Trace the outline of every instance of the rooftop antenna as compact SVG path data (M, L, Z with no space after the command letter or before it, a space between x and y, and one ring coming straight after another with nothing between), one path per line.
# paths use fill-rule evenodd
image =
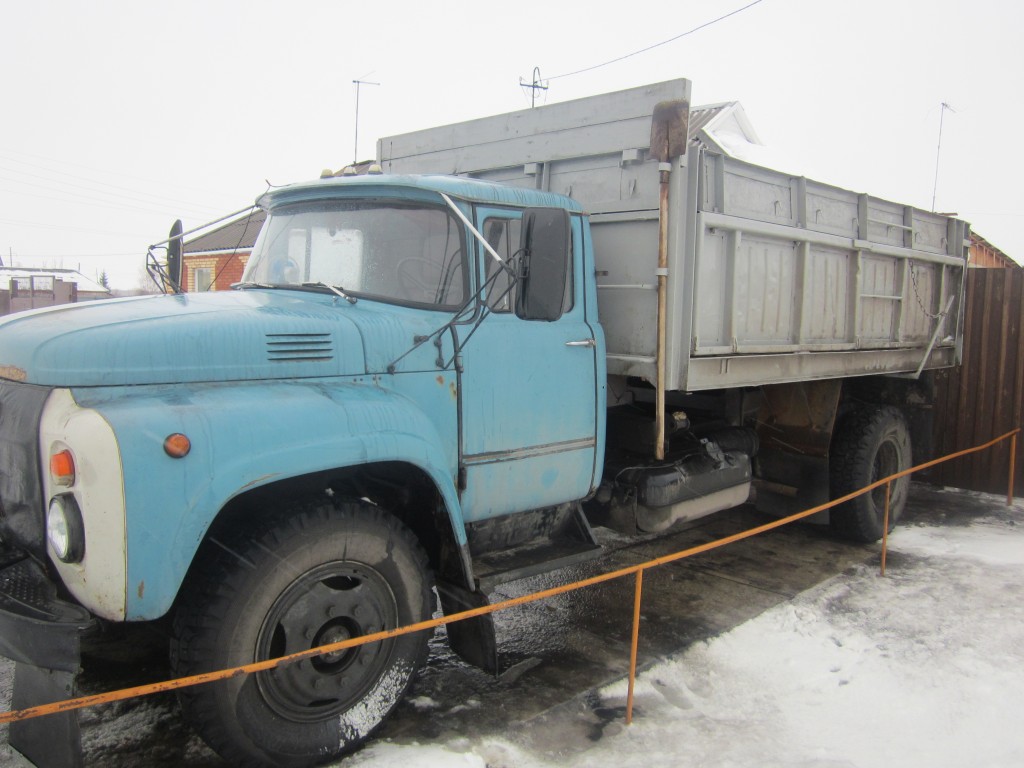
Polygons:
M531 89L531 108L534 108L537 96L537 90L547 91L549 87L547 83L542 81L539 67L534 67L532 77L532 82L528 83L524 81L520 76L520 83L521 87Z
M942 134L944 114L946 110L956 113L955 109L951 107L948 103L942 101L940 112L940 121L935 169L935 173L931 211L935 213L936 207L936 200L939 171L939 161L941 153Z
M354 154L353 164L359 163L358 152L358 137L359 115L359 98L361 85L373 85L380 86L379 82L366 81L360 78L352 81L356 88L355 115L355 131ZM363 77L369 76L365 74Z

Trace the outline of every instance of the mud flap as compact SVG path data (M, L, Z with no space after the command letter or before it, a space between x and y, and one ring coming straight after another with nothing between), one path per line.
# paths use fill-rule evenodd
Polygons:
M91 624L91 617L83 608L58 599L54 588L38 565L26 558L0 572L0 654L16 662L11 710L18 710L73 698L76 694L76 683L80 662L80 633ZM9 733L9 745L37 766L49 768L81 768L83 761L78 711L74 710L31 719L11 722Z
M449 646L462 660L492 675L499 675L499 662L494 624L492 614L484 615L451 623L446 625ZM444 614L448 616L461 612L489 605L487 596L479 592L473 592L449 583L439 582L436 585Z

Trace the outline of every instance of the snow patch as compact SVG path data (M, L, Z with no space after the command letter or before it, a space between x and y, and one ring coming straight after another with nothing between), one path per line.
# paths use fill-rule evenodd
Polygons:
M374 686L358 703L339 715L339 733L341 737L340 747L355 742L364 738L379 725L395 705L403 693L414 670L412 664L405 660L399 660L385 671L377 681Z
M522 724L511 724L506 738L454 737L433 746L376 744L360 754L361 765L431 768L452 765L529 768L567 767L644 768L655 765L697 765L707 768L783 767L814 768L947 768L1024 765L1024 733L1019 726L1019 692L1024 689L1024 526L988 518L968 527L899 529L891 541L894 551L916 556L891 561L886 578L875 567L861 566L772 609L753 620L646 671L636 681L633 726L623 726L627 680L603 688L587 710ZM551 752L527 749L520 741L531 726L552 729L557 736L542 741L557 744L559 729L568 730L570 716L605 720L592 746Z
M440 705L435 700L428 696L417 696L407 700L409 704L419 711L428 711L437 709Z
M942 527L920 526L897 528L889 539L890 547L895 550L921 556L962 557L973 559L987 564L1019 566L1024 565L1024 548L1019 531L993 519L976 520L970 527Z
M343 768L354 768L358 766L371 766L375 768L488 768L489 764L482 756L464 752L453 751L445 746L425 745L400 746L386 743L375 743L358 753L337 764Z

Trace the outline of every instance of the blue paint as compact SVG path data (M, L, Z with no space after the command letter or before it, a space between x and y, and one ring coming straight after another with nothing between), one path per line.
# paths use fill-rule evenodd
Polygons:
M0 328L3 335L2 363L25 370L29 381L43 385L75 387L229 381L249 381L385 373L386 365L411 347L414 336L428 334L447 321L445 314L365 301L352 305L332 295L290 290L250 290L149 297L127 302L92 302L9 316ZM289 361L273 360L271 341L294 334L324 337L330 358ZM435 352L431 348L419 350L403 362L402 370L434 369Z
M585 346L569 347L566 343L595 339L596 301L587 302L582 276L594 273L592 260L588 264L582 241L580 218L574 217L574 281L568 302L572 308L557 322L524 321L511 312L495 312L481 324L463 351L463 430L464 452L468 458L526 450L543 451L544 447L596 438L600 418L597 401L597 357L603 361L603 350ZM468 471L468 486L463 496L464 515L468 522L561 503L585 497L599 482L595 442L588 446L546 453L471 464ZM479 206L476 212L476 227L483 232L496 221L521 219L521 210L509 207ZM477 254L478 268L486 274L488 256L480 247ZM560 483L537 481L549 472L556 473Z
M464 523L582 498L595 488L601 473L605 395L604 340L597 319L593 253L579 204L559 195L445 177L374 177L325 180L277 189L261 198L272 217L281 206L324 201L393 200L405 209L420 203L447 212L440 193L448 194L480 230L491 219L519 220L523 206L560 206L572 212L574 279L563 318L555 322L523 321L510 312L486 312L483 285L491 258L460 222L453 250L463 261L470 300L463 312L363 296L354 305L332 293L276 288L96 302L18 314L0 320L0 368L22 370L28 383L71 389L78 405L98 411L113 428L121 453L127 514L127 619L159 618L170 607L201 541L226 503L254 488L310 473L379 462L404 462L424 472L439 490L459 544L466 544ZM163 438L178 431L190 436L193 450L184 459L171 459L162 451ZM455 487L463 468L467 487ZM594 346L566 345L594 339ZM460 343L459 365L451 364Z
M157 618L169 608L201 539L218 512L230 499L250 489L282 479L333 468L380 461L406 462L423 470L434 481L453 516L457 533L463 533L459 504L452 480L455 405L430 374L401 374L403 389L422 390L424 400L420 404L394 390L368 383L315 380L202 385L191 387L149 387L128 393L119 388L73 390L77 403L100 412L116 432L122 455L127 522L128 584L146 583L143 597L128 589L128 619ZM192 451L183 459L170 459L162 450L164 436L179 431L191 437Z

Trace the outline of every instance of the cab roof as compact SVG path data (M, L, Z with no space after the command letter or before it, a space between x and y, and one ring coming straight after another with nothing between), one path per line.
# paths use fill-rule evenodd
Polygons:
M374 174L357 176L332 177L280 187L267 192L257 202L261 207L269 209L280 205L311 200L383 195L402 199L435 201L440 193L467 202L522 207L558 207L574 212L582 212L582 207L577 201L559 194L446 175L398 175Z

